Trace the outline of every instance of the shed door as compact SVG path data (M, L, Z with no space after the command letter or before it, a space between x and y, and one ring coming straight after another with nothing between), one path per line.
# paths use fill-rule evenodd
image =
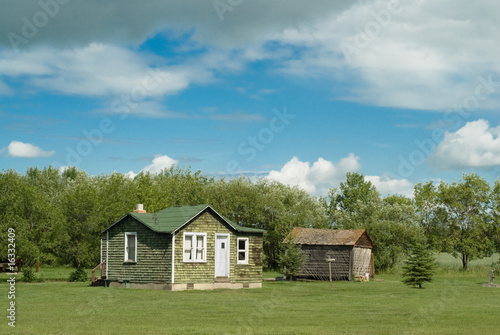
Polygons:
M354 275L359 275L363 276L367 273L369 274L371 271L371 249L367 248L354 247L354 254L353 267Z
M229 277L229 235L222 235L216 234L215 249L215 277Z

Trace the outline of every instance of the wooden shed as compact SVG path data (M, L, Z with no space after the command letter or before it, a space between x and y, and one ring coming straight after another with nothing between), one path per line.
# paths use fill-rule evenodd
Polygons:
M147 213L140 207L135 211L127 214L103 231L105 238L102 244L102 265L104 265L103 277L106 286L173 290L231 288L260 288L262 280L262 242L263 230L240 226L221 216L209 205L170 207L155 213Z
M329 265L326 259L336 259L332 263L332 276L334 280L353 280L357 276L374 276L374 267L372 250L373 244L365 229L351 230L317 229L303 228L294 228L284 241L286 243L294 242L301 245L302 250L306 253L307 259L298 277L312 278L320 280L329 280Z

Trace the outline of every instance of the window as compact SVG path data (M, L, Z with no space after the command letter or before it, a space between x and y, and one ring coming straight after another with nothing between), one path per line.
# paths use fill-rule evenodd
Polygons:
M206 262L206 233L184 233L183 258L184 262Z
M124 261L127 262L136 262L137 260L137 233L135 232L128 232L126 233L125 234L125 254Z
M249 239L247 238L238 238L237 241L237 264L248 264L248 257Z

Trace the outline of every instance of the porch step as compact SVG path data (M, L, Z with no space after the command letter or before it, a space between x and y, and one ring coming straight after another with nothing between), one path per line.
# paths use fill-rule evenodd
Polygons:
M95 287L104 286L105 286L105 277L100 277L95 280L95 282L91 283L91 286Z

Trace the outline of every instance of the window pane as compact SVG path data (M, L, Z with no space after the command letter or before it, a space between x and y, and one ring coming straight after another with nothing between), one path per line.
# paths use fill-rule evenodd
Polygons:
M133 247L129 247L129 260L136 262L135 261L135 248Z
M204 236L197 236L197 247L199 248L203 248L203 246Z
M238 251L238 260L241 261L245 261L245 252L240 251L239 253Z
M135 235L127 235L128 241L127 241L129 249L130 248L134 248L135 246Z
M246 244L246 240L242 239L238 240L238 249L240 250L244 250L246 249L245 244Z
M127 235L127 260L135 261L136 235Z
M203 236L197 236L197 243L196 256L196 260L203 260L203 252L204 244L203 246L204 238Z
M187 260L191 260L192 258L192 251L191 253L192 247L192 236L188 235L186 235L184 241L184 259Z

